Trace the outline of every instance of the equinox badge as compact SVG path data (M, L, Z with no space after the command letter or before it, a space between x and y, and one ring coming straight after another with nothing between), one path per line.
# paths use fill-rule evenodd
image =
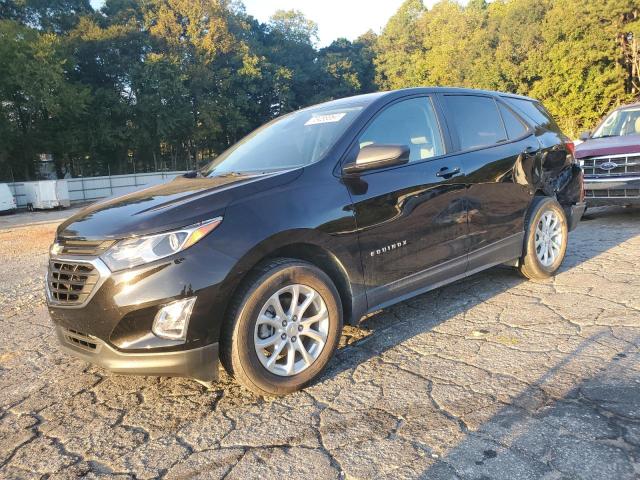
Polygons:
M376 250L370 252L370 256L372 257L386 253L403 247L407 245L407 240L402 240L404 241L394 243Z

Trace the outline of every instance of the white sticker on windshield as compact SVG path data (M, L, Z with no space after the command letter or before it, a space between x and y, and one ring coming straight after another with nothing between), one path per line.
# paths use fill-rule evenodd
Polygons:
M306 126L313 125L328 123L332 123L339 122L347 113L337 113L335 114L330 114L314 116L307 121L304 125Z

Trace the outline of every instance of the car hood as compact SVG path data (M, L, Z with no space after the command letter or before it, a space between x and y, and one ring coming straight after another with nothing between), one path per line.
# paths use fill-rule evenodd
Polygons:
M225 208L236 200L248 197L258 191L264 191L289 182L298 176L301 169L282 172L258 174L254 173L222 175L210 178L191 178L179 177L165 184L154 186L132 193L100 201L85 208L60 225L57 234L58 238L85 239L89 240L123 238L131 236L157 233L194 224L223 214Z
M600 138L590 139L576 146L575 157L579 159L590 157L623 154L640 153L640 135L627 135L621 136Z

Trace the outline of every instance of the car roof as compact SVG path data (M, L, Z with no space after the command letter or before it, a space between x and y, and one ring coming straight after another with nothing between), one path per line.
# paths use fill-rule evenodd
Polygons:
M636 102L634 103L628 104L620 106L614 109L613 111L623 110L631 108L640 108L640 102Z
M408 88L364 94L333 100L316 105L314 107L322 106L328 108L342 108L350 106L360 106L365 107L370 105L377 101L384 99L398 98L415 94L444 93L471 94L479 94L508 97L533 101L538 101L529 97L511 93L486 90L452 87L414 87Z

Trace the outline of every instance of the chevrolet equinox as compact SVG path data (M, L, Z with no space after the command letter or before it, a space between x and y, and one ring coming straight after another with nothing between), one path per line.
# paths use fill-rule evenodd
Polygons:
M541 279L554 275L563 261L570 232L584 212L582 171L574 159L573 147L541 104L531 98L494 92L445 88L416 88L346 98L303 109L271 121L229 148L203 169L185 174L168 183L93 204L61 224L51 249L46 284L47 303L62 347L66 352L119 373L190 377L206 384L218 378L218 360L237 381L260 395L281 395L300 389L316 378L328 363L338 343L343 324L356 325L367 314L501 263L516 267L526 278Z

